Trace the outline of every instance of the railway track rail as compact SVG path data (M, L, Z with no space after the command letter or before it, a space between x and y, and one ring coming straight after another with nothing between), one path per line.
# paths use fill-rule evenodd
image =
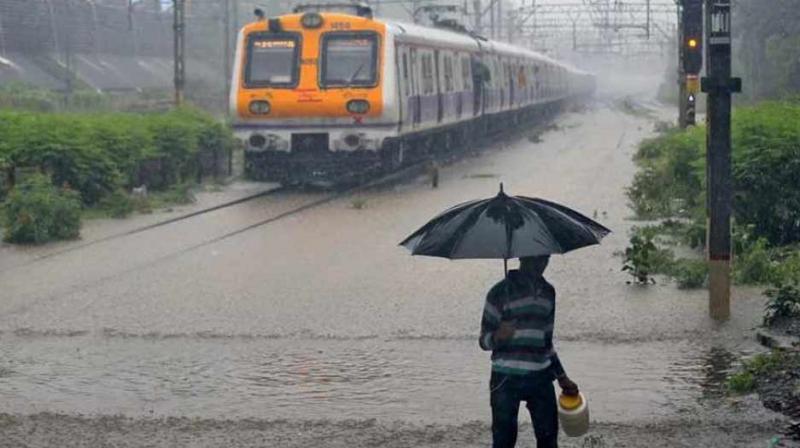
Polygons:
M88 241L35 257L23 263L1 270L0 273L7 272L30 266L39 262L66 254L86 249L97 245L114 241L199 217L217 211L234 207L267 197L274 196L291 190L287 187L276 187L276 188L192 212ZM173 254L183 253L218 242L223 240L275 222L361 191L382 186L406 177L412 173L419 172L430 163L425 161L410 165L400 170L361 184L337 191L332 191L319 198L311 200L291 209L244 226L223 234L179 250Z

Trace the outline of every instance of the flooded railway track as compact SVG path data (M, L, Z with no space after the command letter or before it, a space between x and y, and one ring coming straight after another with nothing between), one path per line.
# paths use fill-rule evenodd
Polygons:
M183 253L221 241L236 235L264 226L361 191L386 185L419 173L429 165L429 161L423 161L354 186L338 190L319 190L323 195L300 204L290 209L227 232L220 235L174 252L170 255ZM281 194L297 191L291 187L282 186L212 206L102 237L86 241L44 254L35 257L29 261L0 271L10 271L26 267L39 262L66 254L150 231L170 225L177 224L215 212L247 204L260 199L277 197Z

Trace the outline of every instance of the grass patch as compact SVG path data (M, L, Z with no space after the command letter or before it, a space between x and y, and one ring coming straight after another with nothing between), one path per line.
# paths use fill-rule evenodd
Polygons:
M366 208L367 206L367 199L363 198L354 198L351 202L351 207L356 210L360 210Z
M727 385L730 392L737 394L745 394L754 391L757 386L759 379L769 375L781 369L785 363L786 359L786 355L782 352L778 351L773 351L772 353L760 354L749 360L745 361L741 369L728 377Z
M734 374L729 377L727 382L728 390L736 394L746 394L755 390L756 384L755 378L751 372L747 371L742 371Z

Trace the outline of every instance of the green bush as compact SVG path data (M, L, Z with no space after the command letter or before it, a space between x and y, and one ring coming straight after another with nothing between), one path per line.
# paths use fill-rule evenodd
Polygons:
M8 114L13 116L13 125L0 132L6 140L3 150L17 167L37 167L42 171L50 174L54 184L60 186L64 185L79 191L84 203L91 205L95 203L103 196L115 190L119 183L119 174L108 152L104 151L92 138L91 131L92 121L79 115L11 113L0 113L0 121L4 120Z
M744 247L744 249L734 260L734 269L733 273L736 281L743 284L765 284L774 281L777 263L773 261L773 255L768 246L766 238L758 238L754 243Z
M136 206L133 200L123 191L118 190L109 195L101 200L99 205L111 218L124 218L130 215L135 210Z
M767 354L760 354L745 362L739 372L728 377L728 389L735 393L748 393L752 391L756 388L758 379L781 369L787 359L786 355L778 350Z
M800 241L800 175L800 122L800 106L787 103L765 103L755 107L737 109L732 134L734 149L733 163L735 196L735 213L739 222L753 225L756 234L765 237L772 245L781 245Z
M742 371L734 374L729 377L727 382L728 388L731 392L738 394L746 394L753 391L756 386L755 378L751 372L747 371Z
M38 244L53 240L78 238L80 230L81 204L78 193L67 188L57 189L45 175L35 175L16 186L9 195L3 207L3 220L6 228L5 241L17 243L31 243Z
M20 82L13 81L0 85L0 108L10 108L18 110L26 110L44 112L48 112L57 110L64 98L52 91L36 88Z
M640 218L665 218L675 216L689 216L692 210L701 204L704 172L702 165L704 154L703 144L705 135L697 129L687 131L670 131L657 138L646 140L641 144L635 158L641 169L635 176L628 193L633 209Z
M771 326L780 318L796 318L800 317L800 284L796 278L790 283L778 283L766 291L766 294L769 298L766 308L764 318L764 325Z
M737 222L746 226L751 225L755 234L764 237L772 246L800 242L800 166L800 104L784 102L780 103L764 103L754 107L738 108L734 113L732 131L733 159L734 211ZM628 191L632 207L639 217L651 219L678 216L692 217L704 215L705 175L705 128L700 126L684 131L670 131L659 137L642 142L634 160L641 167Z
M66 185L80 192L83 203L91 206L120 189L126 190L145 183L150 190L166 189L173 185L194 181L199 176L199 155L217 151L227 152L234 140L228 128L202 112L185 109L165 113L139 114L112 113L104 114L60 114L0 111L0 160L18 167L33 167L49 174L56 186Z
M633 233L630 239L630 246L626 248L624 255L624 264L622 270L630 274L633 278L634 283L646 285L645 284L656 283L652 275L659 274L665 274L670 272L674 257L673 252L658 247L655 240L658 229L655 227L634 228Z
M678 259L673 264L670 270L670 275L675 278L679 288L684 289L694 289L704 287L708 273L708 265L705 260L691 259Z

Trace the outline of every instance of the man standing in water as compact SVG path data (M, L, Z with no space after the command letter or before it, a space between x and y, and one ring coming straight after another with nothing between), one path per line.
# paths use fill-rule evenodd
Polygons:
M531 415L538 448L557 448L558 428L558 416L555 392L552 382L556 379L566 395L578 395L578 387L566 375L552 344L555 309L555 289L543 278L543 273L549 262L549 256L520 258L520 269L510 271L507 278L495 285L488 293L483 313L479 343L482 349L492 352L491 395L493 448L513 448L516 443L518 428L518 414L520 402L524 400Z

